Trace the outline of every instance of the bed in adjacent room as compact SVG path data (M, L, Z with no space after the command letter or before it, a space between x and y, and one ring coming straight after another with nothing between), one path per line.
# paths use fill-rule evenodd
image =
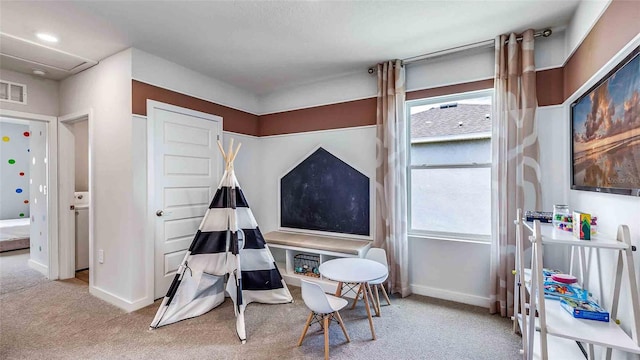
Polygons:
M19 219L14 219L0 220L0 252L29 248L30 244L30 218L21 218Z

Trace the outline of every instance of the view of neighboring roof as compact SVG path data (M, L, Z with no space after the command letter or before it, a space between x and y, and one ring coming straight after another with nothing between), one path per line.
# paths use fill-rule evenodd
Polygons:
M443 136L467 134L486 132L491 132L491 105L485 104L443 104L439 107L435 107L428 110L411 115L411 139L439 136Z

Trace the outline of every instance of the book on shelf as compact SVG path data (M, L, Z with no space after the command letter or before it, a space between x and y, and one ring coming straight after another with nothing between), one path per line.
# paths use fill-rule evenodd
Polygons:
M589 296L588 292L577 285L564 283L553 280L552 276L558 274L562 274L562 272L558 270L548 269L544 268L542 272L543 276L543 282L545 298L555 300L560 300L564 298L567 298L575 300L587 300Z
M561 283L551 280L544 282L544 290L545 298L555 300L569 299L579 301L583 301L587 300L589 295L587 291L579 287L574 285Z
M561 306L574 317L576 318L600 321L609 322L610 318L609 313L601 307L594 301L590 298L585 301L562 298L561 301Z

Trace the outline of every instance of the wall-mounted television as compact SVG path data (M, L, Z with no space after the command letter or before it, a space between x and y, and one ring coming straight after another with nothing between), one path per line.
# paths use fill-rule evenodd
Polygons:
M572 139L571 143L572 169L571 173L572 189L640 196L640 47L637 47L616 66L571 105L571 125Z

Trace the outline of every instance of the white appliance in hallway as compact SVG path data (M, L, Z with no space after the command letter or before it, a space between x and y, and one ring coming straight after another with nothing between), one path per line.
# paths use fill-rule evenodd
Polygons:
M74 192L75 206L75 214L76 218L75 225L75 243L76 247L75 256L75 264L76 271L81 270L89 269L89 192Z

